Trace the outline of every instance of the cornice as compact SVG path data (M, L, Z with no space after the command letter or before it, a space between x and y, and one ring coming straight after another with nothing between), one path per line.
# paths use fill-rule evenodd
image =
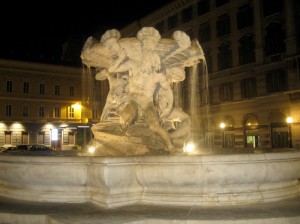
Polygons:
M30 62L12 60L0 59L0 69L8 69L26 71L46 73L54 73L63 74L76 75L80 75L82 70L81 68L72 67L59 65L46 64Z

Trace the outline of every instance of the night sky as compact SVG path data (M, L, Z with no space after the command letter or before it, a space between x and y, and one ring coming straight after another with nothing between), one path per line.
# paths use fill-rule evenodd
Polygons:
M46 0L33 3L26 1L6 2L0 15L1 30L0 41L0 59L9 59L57 64L59 64L62 51L62 46L66 41L71 40L81 46L88 36L98 34L102 34L105 30L115 28L120 28L128 24L149 14L173 0L121 0L104 2L103 0L98 0L99 4L95 4L94 1L80 1L58 2Z

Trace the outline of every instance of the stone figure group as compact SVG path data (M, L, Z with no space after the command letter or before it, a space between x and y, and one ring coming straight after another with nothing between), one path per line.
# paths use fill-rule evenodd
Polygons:
M103 132L100 127L102 123L114 118L119 118L119 123L127 136L126 129L139 123L147 126L152 133L159 136L165 145L164 150L170 152L176 151L176 148L182 148L183 144L190 138L191 130L191 118L180 108L174 108L172 84L185 80L185 67L197 62L202 52L196 50L192 51L192 57L188 50L191 46L191 41L187 34L181 31L174 32L172 41L168 39L162 40L161 36L155 28L151 27L144 27L137 33L136 38L121 38L120 32L116 29L108 30L101 36L100 43L95 44L90 41L87 41L82 53L83 63L89 66L96 67L97 73L95 77L96 80L103 80L108 79L110 88L102 114L100 124L93 129L93 132ZM140 139L145 139L143 135Z

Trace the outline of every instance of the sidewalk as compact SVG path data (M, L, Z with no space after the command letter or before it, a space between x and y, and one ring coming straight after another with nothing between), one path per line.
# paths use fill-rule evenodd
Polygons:
M3 198L0 198L0 223L29 224L98 224L102 223L109 224L119 224L123 223L142 224L184 223L217 224L261 224L300 224L300 197L297 198L278 202L254 205L207 207L191 206L187 207L171 206L137 205L123 207L111 209L103 208L98 207L90 203L75 204L55 203L45 203L27 202Z

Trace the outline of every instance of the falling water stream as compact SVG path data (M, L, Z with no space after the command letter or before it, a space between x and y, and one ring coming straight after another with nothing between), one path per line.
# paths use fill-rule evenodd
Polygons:
M207 130L200 130L204 128L204 127L209 128L209 118L210 114L209 107L209 93L208 78L208 74L206 62L205 57L200 63L195 65L190 68L189 88L188 93L189 91L189 98L190 102L188 104L189 108L187 108L189 114L190 114L192 121L192 138L194 142L197 142L204 146L205 132ZM207 123L201 123L205 121Z

